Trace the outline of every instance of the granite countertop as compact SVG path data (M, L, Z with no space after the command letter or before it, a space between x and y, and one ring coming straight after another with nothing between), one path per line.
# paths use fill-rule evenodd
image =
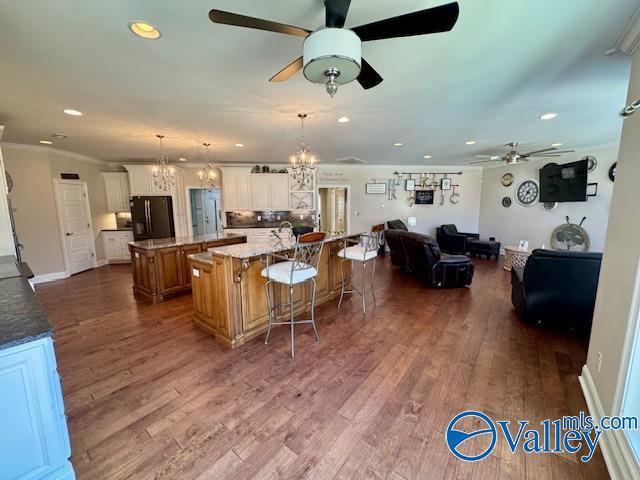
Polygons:
M240 238L245 238L245 236L231 233L218 232L218 233L203 235L196 235L180 237L174 237L159 239L140 240L138 241L129 242L128 244L138 248L147 249L169 248L178 246L208 242L229 240L232 239L236 240Z
M52 335L53 331L37 298L27 281L29 277L33 275L26 264L19 264L17 267L21 275L8 278L0 279L0 349L4 349ZM0 264L6 265L11 263L15 264L15 259L11 257L0 257Z
M246 243L209 248L207 253L195 254L189 255L189 259L206 262L211 261L212 255L229 256L234 258L245 259L262 255L287 251L292 250L295 246L295 242L288 237L279 242L273 238L249 237ZM360 235L358 232L354 234L346 234L329 236L325 237L325 243L340 240L349 237Z

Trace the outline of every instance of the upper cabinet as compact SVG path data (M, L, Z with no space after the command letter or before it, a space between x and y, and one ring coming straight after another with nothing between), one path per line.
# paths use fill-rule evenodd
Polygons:
M164 190L155 185L153 175L154 169L154 165L124 165L128 172L129 186L131 196L167 195L171 195L171 193Z
M252 210L289 210L289 183L287 174L268 174L256 173L250 175L251 197Z
M129 182L127 173L123 172L103 172L102 174L104 182L107 207L107 212L129 212Z
M226 211L245 210L249 210L253 209L251 198L251 189L250 185L251 179L250 167L221 167L223 179L222 191L223 197L223 209Z
M316 199L316 170L313 170L312 173L303 177L297 177L294 174L293 169L289 168L288 170L290 179L290 208L293 210L299 209L304 210L311 210L315 209Z

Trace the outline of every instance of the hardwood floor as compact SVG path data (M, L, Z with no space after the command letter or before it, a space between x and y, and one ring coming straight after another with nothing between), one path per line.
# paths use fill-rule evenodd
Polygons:
M511 310L509 276L495 261L475 260L476 276L471 289L430 290L382 260L376 272L377 305L363 318L359 301L347 302L339 312L333 302L316 309L321 342L315 342L310 327L297 328L295 360L289 357L288 329L275 329L268 347L259 338L234 351L224 349L212 338L192 327L191 296L183 296L156 305L136 303L132 296L129 266L108 266L36 288L56 331L56 349L72 443L72 461L79 479L154 478L158 479L387 478L396 480L458 478L596 479L608 477L599 449L590 463L581 463L576 455L562 454L529 455L509 453L502 441L488 458L471 464L456 459L447 449L443 433L454 414L472 407L495 418L539 420L587 411L577 378L586 356L584 341L522 324Z

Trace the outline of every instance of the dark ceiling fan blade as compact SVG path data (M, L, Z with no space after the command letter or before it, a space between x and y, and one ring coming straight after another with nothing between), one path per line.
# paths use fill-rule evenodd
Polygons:
M223 11L213 9L209 13L209 17L212 22L222 24L251 28L292 35L306 37L312 32L303 28L270 21Z
M299 57L268 80L271 82L280 82L288 80L292 76L296 73L303 68L303 57Z
M453 2L448 4L375 22L357 27L352 29L360 38L362 41L366 41L426 34L450 31L456 23L459 12L459 7L457 2Z
M344 26L351 0L324 0L326 12L326 27L334 27L341 28Z
M373 67L363 58L361 60L361 71L357 79L357 80L364 89L369 89L374 87L381 83L383 79Z

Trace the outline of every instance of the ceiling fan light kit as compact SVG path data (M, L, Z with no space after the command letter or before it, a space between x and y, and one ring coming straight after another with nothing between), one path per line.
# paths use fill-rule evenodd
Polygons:
M324 84L329 95L333 97L337 91L338 86L354 81L359 77L361 70L361 42L358 36L350 30L338 28L325 28L308 35L303 44L303 73L306 79L313 83Z

